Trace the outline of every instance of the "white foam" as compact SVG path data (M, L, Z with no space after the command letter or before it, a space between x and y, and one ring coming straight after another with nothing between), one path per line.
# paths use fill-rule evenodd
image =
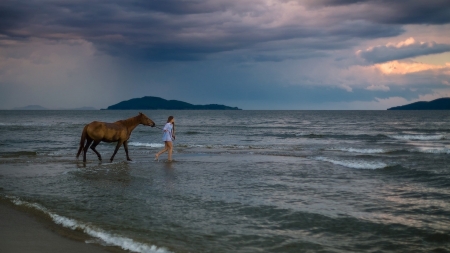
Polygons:
M237 145L210 145L192 144L181 144L177 146L179 147L194 148L199 148L218 149L263 149L263 147L255 146Z
M445 135L390 135L389 137L400 140L440 140L445 139Z
M429 148L421 147L423 148L418 148L418 151L424 153L441 154L450 154L450 149L448 148Z
M134 142L130 142L127 144L131 146L146 147L150 147L157 148L164 147L164 144L160 143L150 143Z
M355 153L372 154L386 153L389 151L387 150L378 148L376 149L368 149L350 148L330 148L329 150L335 151L339 151Z
M50 216L55 223L67 228L74 230L79 229L91 236L100 240L107 245L117 246L129 251L143 253L171 253L164 248L159 248L154 245L148 245L144 243L137 242L132 239L109 233L102 230L91 225L86 224L73 219L68 218L54 213L45 208L40 205L35 203L31 203L23 201L16 197L6 196L9 199L16 205L27 206L38 210Z
M372 162L360 160L340 160L332 159L325 157L316 157L315 160L323 161L332 163L338 165L350 168L359 169L379 169L387 167L387 164L386 164L382 162Z

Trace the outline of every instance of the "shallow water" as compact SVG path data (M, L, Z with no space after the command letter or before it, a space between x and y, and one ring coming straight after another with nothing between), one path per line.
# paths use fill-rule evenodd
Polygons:
M160 129L140 126L132 133L129 145L131 162L127 162L122 147L112 163L107 162L116 145L104 143L97 146L105 161L99 162L92 150L88 154L88 162L84 164L75 158L83 125L94 120L112 122L137 115L135 111L0 111L0 197L47 215L56 223L85 232L94 238L88 242L118 247L135 252L432 252L450 252L450 112L442 111L413 112L409 111L143 111L161 127L169 115L175 115L177 133L173 163L164 162L168 155L162 155L159 162L153 161L154 154L163 147Z

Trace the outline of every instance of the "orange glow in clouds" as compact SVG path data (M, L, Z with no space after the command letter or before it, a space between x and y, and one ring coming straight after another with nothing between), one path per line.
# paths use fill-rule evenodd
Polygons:
M374 67L382 72L383 74L390 75L396 74L397 75L402 75L419 72L426 71L440 70L444 70L444 73L450 74L450 63L446 63L446 65L437 65L427 64L416 62L400 62L396 60L388 62L379 64L375 64Z

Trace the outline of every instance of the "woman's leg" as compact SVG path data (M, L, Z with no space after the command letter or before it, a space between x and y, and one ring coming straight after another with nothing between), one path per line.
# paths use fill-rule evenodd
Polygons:
M155 160L158 160L160 155L165 152L169 149L167 142L168 143L166 140L165 145L164 149L163 149L155 155Z
M172 161L173 144L172 142L171 142L166 142L168 147L168 160L171 161Z

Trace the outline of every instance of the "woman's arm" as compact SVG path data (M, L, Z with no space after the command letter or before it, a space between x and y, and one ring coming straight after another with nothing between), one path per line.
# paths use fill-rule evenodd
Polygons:
M167 125L170 123L166 123L163 129L164 132L168 132L169 130L169 126L171 125Z

